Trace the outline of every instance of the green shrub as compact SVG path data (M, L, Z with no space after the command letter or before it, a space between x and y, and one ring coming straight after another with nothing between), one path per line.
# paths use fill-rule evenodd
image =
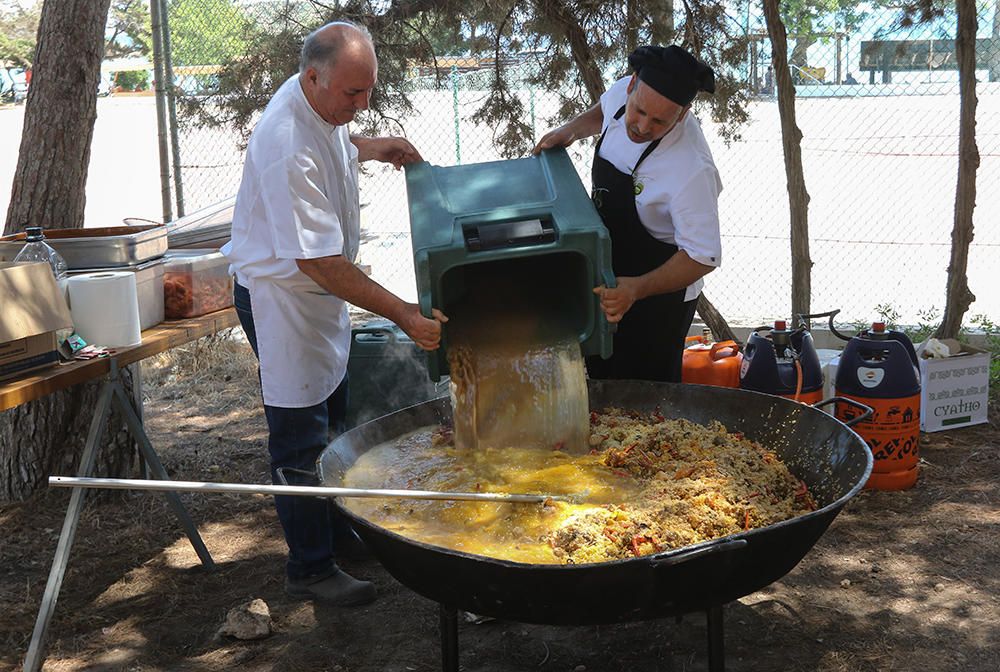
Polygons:
M149 76L147 71L128 71L118 72L115 79L116 85L127 91L143 91L149 88Z

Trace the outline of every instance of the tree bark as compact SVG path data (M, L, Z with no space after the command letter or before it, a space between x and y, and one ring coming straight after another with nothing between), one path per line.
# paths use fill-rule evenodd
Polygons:
M76 473L100 390L100 381L93 381L65 391L53 393L40 399L0 413L0 503L24 500L37 490L46 486L48 475L72 475ZM137 453L133 439L127 432L124 419L116 409L106 421L93 475L123 477L130 475L136 463L135 457ZM121 369L119 375L127 393L132 395L132 376L127 369Z
M651 16L651 42L654 44L668 44L673 42L675 34L674 9L674 4L673 0L667 0L656 4L648 10Z
M795 115L795 92L788 65L787 52L787 35L779 13L778 0L763 0L768 33L772 44L772 66L778 94L778 101L790 212L790 231L792 274L792 314L810 314L811 286L811 262L809 248L808 217L809 196L805 184L801 153L801 132L797 125Z
M808 65L808 57L807 53L809 48L816 42L816 38L812 36L804 35L794 37L795 43L788 61L789 63L800 67L804 67Z
M975 78L977 17L975 0L956 0L958 20L956 51L959 68L960 92L959 164L950 262L948 271L946 304L942 321L935 333L936 338L957 338L965 314L975 298L968 285L967 272L969 248L974 236L973 216L976 198L976 176L980 161L976 138L976 109L978 103Z
M708 328L711 329L714 340L718 342L729 340L739 341L721 313L716 309L703 292L699 296L697 306L697 313Z
M39 27L32 81L28 94L19 153L4 232L10 234L32 224L52 228L81 228L84 222L85 189L96 110L96 95L104 46L104 32L110 0L61 0L43 4Z
M596 103L605 91L604 81L600 69L591 57L587 35L580 22L563 0L536 0L537 11L546 16L553 22L563 27L565 38L570 47L571 56L580 73L589 97L591 105Z
M104 44L104 32L110 0L49 0L42 8L32 80L27 99L21 143L4 233L12 233L34 224L50 228L78 228L84 225L85 189L96 110L97 89ZM97 382L69 389L0 413L0 502L23 499L45 484L46 477L53 473L74 473L86 438L99 387ZM99 473L114 475L128 474L134 461L134 444L124 429L124 420L115 414L105 430L97 468ZM127 369L119 372L127 390L131 385L131 373Z

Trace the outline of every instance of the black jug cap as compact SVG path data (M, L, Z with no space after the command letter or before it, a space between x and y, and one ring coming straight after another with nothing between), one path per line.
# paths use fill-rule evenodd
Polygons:
M26 239L25 237L26 242L35 242L44 240L43 228L37 226L25 227Z

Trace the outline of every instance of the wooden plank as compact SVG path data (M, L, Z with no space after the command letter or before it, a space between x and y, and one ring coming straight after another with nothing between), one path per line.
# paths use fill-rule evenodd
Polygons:
M239 322L234 308L230 307L204 316L180 320L167 321L142 332L142 344L117 350L113 356L120 368L225 329L238 326ZM0 383L0 412L39 398L56 391L105 376L110 371L110 357L81 361L74 361L30 373L23 377Z

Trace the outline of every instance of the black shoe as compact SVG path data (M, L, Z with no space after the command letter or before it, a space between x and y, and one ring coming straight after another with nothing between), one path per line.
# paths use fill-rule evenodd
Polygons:
M334 541L334 553L337 559L353 561L362 561L373 560L375 556L372 553L365 542L355 533L353 531L348 535L337 537Z
M373 583L356 579L338 568L331 573L301 580L286 579L285 588L287 594L291 597L299 599L309 599L337 606L360 606L374 601L376 597L376 589Z

